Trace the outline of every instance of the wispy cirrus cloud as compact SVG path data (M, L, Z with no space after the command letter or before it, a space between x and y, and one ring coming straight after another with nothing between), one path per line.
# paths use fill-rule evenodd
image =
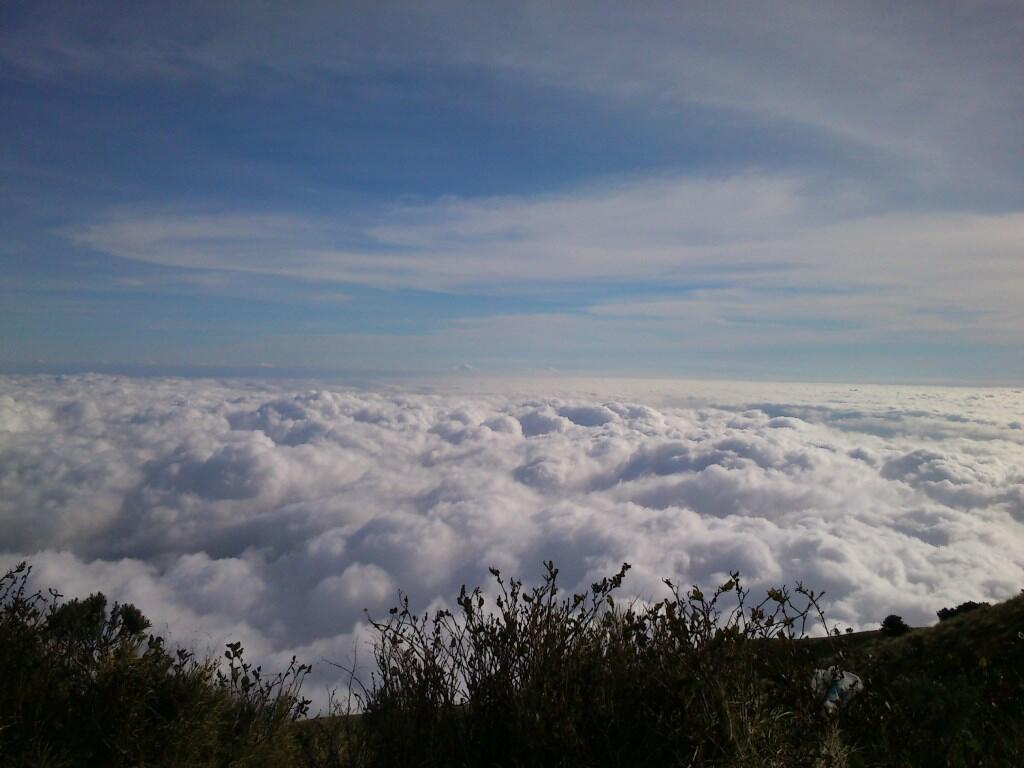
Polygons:
M1011 130L1021 117L1020 100L1011 97L1024 78L1018 51L1024 16L1017 3L1003 2L970 5L948 2L891 6L835 2L814 5L785 2L757 8L741 3L646 4L642 9L602 2L583 13L572 3L511 3L471 9L460 3L432 3L428 11L397 2L345 7L331 3L305 2L282 14L266 5L243 9L220 3L191 3L188 11L146 2L113 14L101 4L74 7L38 4L31 14L15 8L0 40L0 61L16 71L49 77L76 76L233 81L259 79L278 82L421 69L485 72L493 76L576 91L665 114L675 105L702 104L736 111L750 117L809 126L837 140L908 161L922 174L1005 170L1006 150L1019 144Z
M6 348L14 359L68 359L68 347L110 360L211 360L250 350L252 365L276 344L278 366L294 356L333 361L398 349L384 367L404 366L417 342L452 351L444 367L474 358L473 350L517 345L528 330L557 324L564 347L593 349L590 366L658 368L672 350L701 350L688 364L731 349L734 363L748 361L750 349L804 345L833 378L849 377L833 363L864 351L866 376L920 379L922 368L871 364L871 348L896 361L912 345L926 356L977 361L960 367L988 381L1018 378L1024 316L1019 297L1024 278L1024 173L1021 39L1024 17L1017 3L942 2L893 7L883 4L651 3L641 8L563 3L346 5L305 1L282 13L267 6L137 4L114 12L102 4L7 4L0 28L0 66L14 94L6 192L10 241L0 250L19 329ZM135 301L135 327L147 327L142 293L163 296L164 328L180 327L179 312L211 331L203 336L113 341L118 320L80 321L87 304L116 319ZM345 312L326 312L320 282L351 299ZM215 340L214 319L230 311L237 333ZM181 273L221 275L221 289L204 282ZM277 307L244 300L278 295ZM553 347L560 339L544 336L533 348ZM527 366L551 364L524 353ZM942 375L962 380L951 362Z
M740 175L726 179L658 178L596 184L559 194L466 199L445 198L413 204L378 206L351 216L200 213L174 209L120 209L71 234L77 243L123 258L188 269L250 272L387 287L431 290L535 293L546 285L634 283L633 297L619 301L592 300L591 313L605 317L636 317L684 321L705 320L722 327L745 326L814 332L844 331L863 341L894 333L941 334L1011 343L1023 338L1024 316L1017 287L1024 281L1024 214L877 213L862 195L826 191L806 178ZM643 284L658 284L661 295L644 295Z

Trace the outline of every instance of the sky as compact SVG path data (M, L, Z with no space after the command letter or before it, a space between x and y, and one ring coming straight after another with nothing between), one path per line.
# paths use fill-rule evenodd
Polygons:
M361 3L66 3L8 0L0 12L0 371L382 376L537 373L781 380L1014 384L1024 381L1024 11L1018 2L822 3Z
M0 572L24 558L34 565L34 585L134 602L175 642L217 655L221 642L240 640L267 669L284 669L292 655L315 666L308 692L320 705L354 652L369 658L366 616L381 617L404 589L417 609L449 605L462 584L487 584L489 567L535 582L543 559L555 559L568 586L585 586L631 562L625 593L643 599L661 597L662 578L711 588L738 568L755 592L798 581L825 592L826 615L836 626L870 629L891 612L918 626L964 600L1005 600L1024 586L1024 4L1017 2L699 3L81 2L0 2Z

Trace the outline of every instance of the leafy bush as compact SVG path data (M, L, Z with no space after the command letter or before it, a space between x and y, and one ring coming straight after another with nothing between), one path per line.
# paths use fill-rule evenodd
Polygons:
M308 702L299 696L301 681L310 668L294 661L286 672L266 680L261 670L245 661L241 644L229 644L224 666L212 660L199 661L186 650L169 651L161 638L145 634L151 624L135 606L115 604L109 609L102 593L65 602L57 591L30 592L27 587L30 568L23 563L0 578L0 764L31 766L169 766L238 764L291 765L296 749L286 732L294 720L307 714Z
M813 659L809 647L794 643L819 616L815 594L799 585L794 594L778 588L753 605L737 573L708 596L695 586L686 591L667 581L670 597L654 604L616 604L614 594L629 567L593 585L589 593L560 595L557 569L549 562L541 585L530 590L492 570L499 591L492 609L480 589L459 594L457 615L443 609L432 616L411 613L407 598L383 621L372 622L378 634L376 657L379 677L367 692L365 721L371 752L384 765L458 766L595 765L779 766L808 765L834 747L833 730L810 686Z
M982 607L989 607L990 603L984 602L966 601L953 608L945 608L941 609L937 612L937 616L940 621L944 621Z
M169 650L135 606L108 603L102 594L66 601L56 592L29 592L26 564L0 577L0 766L292 766L312 768L371 768L394 766L758 766L1017 766L1024 747L1024 596L911 634L898 616L887 617L884 631L807 637L811 624L824 621L818 606L821 595L803 587L770 590L763 599L753 600L736 573L711 593L666 582L669 596L655 603L616 601L629 565L580 594L562 592L555 566L548 562L540 585L531 589L492 570L496 586L491 600L479 589L460 591L456 611L414 614L406 598L374 626L376 672L364 687L350 671L350 687L357 695L330 707L331 716L306 719L308 704L299 691L309 667L293 662L284 673L268 677L246 660L240 643L229 644L222 659L197 660L189 650ZM829 715L811 683L822 669L853 671L863 679L864 691Z
M898 637L910 631L910 628L900 616L894 614L890 614L881 622L881 631L883 635L890 637Z

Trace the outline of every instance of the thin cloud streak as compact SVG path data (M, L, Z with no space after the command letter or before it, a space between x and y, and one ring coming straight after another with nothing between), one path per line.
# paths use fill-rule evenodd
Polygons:
M229 81L264 79L287 83L311 78L421 69L488 72L495 76L579 91L630 105L708 104L762 119L797 123L894 158L914 159L922 178L947 173L999 173L1007 149L1020 144L1011 132L1021 117L1020 100L1012 97L1024 78L1019 52L1024 16L1016 3L883 5L777 3L759 8L740 3L655 4L637 8L608 3L589 6L586 13L570 3L490 4L486 10L440 1L421 11L399 2L344 8L332 3L307 2L279 14L268 7L239 9L221 4L197 4L187 13L142 3L134 12L110 14L101 7L50 7L9 26L0 39L0 58L12 70L45 77L91 77Z
M1024 213L983 215L962 213L878 214L840 194L831 199L807 179L744 176L728 179L654 179L589 186L575 192L549 196L452 199L361 212L358 218L244 214L199 214L174 210L118 210L71 235L76 243L119 257L187 269L249 272L386 287L430 290L535 293L545 285L628 280L687 290L697 281L719 280L723 287L698 289L685 298L649 301L640 290L626 302L595 301L591 311L599 316L702 317L725 323L746 316L762 326L855 330L862 341L892 333L955 334L960 338L1005 343L1024 342L1024 313L1017 288L1024 282Z

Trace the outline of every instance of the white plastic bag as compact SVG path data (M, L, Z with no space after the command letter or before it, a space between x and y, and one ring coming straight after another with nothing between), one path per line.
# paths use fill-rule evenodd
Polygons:
M829 714L833 714L839 708L863 690L863 683L857 675L834 666L826 669L816 669L813 674L813 686L818 695L825 694L824 708Z

